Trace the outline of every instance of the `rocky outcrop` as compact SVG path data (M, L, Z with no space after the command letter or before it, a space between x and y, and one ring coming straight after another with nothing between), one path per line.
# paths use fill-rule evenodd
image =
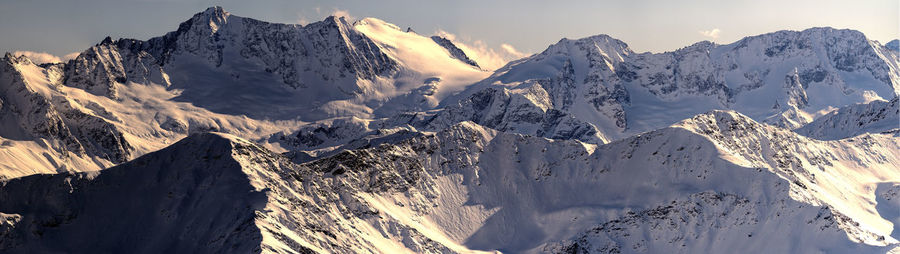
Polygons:
M448 50L451 56L465 63L477 68L481 67L473 60L469 58L463 50L458 47L451 41L443 37L437 36L432 36L431 39L436 43Z

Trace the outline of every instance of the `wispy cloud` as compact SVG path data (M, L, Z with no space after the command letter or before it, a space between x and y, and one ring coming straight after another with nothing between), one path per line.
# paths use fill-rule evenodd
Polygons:
M297 15L297 19L294 21L298 24L305 26L310 23L308 19L304 16L302 14L298 13Z
M23 51L16 51L11 54L18 56L25 56L29 58L33 62L37 64L50 63L58 63L70 60L75 58L79 54L76 52L64 55L63 57L59 57L55 55L45 52Z
M501 48L508 54L516 57L519 58L526 56L527 54L521 52L516 49L516 48L509 44L503 43L502 45L501 43Z
M706 37L710 38L714 40L719 38L719 37L721 30L717 28L715 28L710 30L698 31L698 32L705 37Z
M438 29L435 33L435 35L445 38L451 41L455 41L456 40L456 36L454 34L447 32L443 30Z
M348 20L349 21L353 21L357 19L351 15L347 10L334 9L331 15L337 17L342 17Z
M458 47L465 52L467 56L471 58L479 64L483 69L490 70L494 70L503 66L511 60L515 60L528 55L519 51L512 45L504 43L500 45L500 49L491 48L483 40L472 40L468 38L462 38L454 34L439 29L435 33L435 35L443 37L453 42Z
M61 57L61 60L66 61L73 59L74 59L81 53L79 52L74 52L65 55Z

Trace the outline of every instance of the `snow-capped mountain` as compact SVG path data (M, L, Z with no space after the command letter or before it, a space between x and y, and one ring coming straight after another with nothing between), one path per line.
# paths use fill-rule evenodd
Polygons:
M223 134L195 134L163 150L99 172L40 175L11 179L0 188L0 209L5 217L1 236L4 251L155 251L376 252L459 252L482 251L524 252L619 251L624 253L723 250L751 253L808 251L880 253L897 245L889 223L876 212L875 183L900 181L900 173L893 168L900 163L900 141L888 135L872 134L852 140L820 141L805 138L790 131L761 124L735 112L717 111L696 116L673 126L597 147L576 141L554 140L495 131L467 121L433 134L367 149L347 151L302 165L245 140ZM137 226L143 230L124 239L115 235ZM82 239L117 239L106 241L87 241ZM109 217L126 219L105 222Z
M26 57L8 54L0 59L0 253L64 252L467 253L880 253L900 251L900 111L900 53L851 30L823 28L762 34L722 46L705 41L668 53L635 53L623 42L605 35L561 40L540 53L512 62L491 74L450 39L424 36L372 17L356 21L336 16L306 25L277 24L236 16L214 6L182 23L174 32L144 41L107 38L66 63L36 64Z
M58 95L53 84L59 84L62 73L60 66L54 64L45 68L34 65L27 57L17 57L7 54L0 62L0 127L0 133L3 149L0 155L0 179L37 173L45 173L72 170L96 170L126 161L132 158L135 147L129 143L117 127L105 119L94 114L93 110L103 110L95 103L84 101L80 103L64 96L53 96Z
M900 134L900 106L898 106L898 98L896 97L890 101L875 101L864 104L858 104L847 106L831 112L800 128L795 130L799 134L817 139L826 140L834 140L847 138L867 133L891 133Z
M307 25L274 24L232 15L217 6L195 15L171 33L145 41L107 38L67 63L37 66L24 57L5 56L0 86L5 87L0 94L3 130L0 135L10 148L0 153L1 178L70 170L81 171L102 169L161 148L191 133L206 131L221 131L256 140L281 131L296 131L305 121L347 116L367 119L409 110L426 110L436 106L441 99L489 75L449 41L437 42L430 37L400 31L398 27L370 17L353 23L344 18L332 17ZM268 148L282 151L277 144Z
M48 173L68 171L91 171L106 168L132 159L140 155L163 148L191 133L215 130L239 134L248 138L259 138L278 131L297 128L303 122L255 120L245 116L218 114L192 104L176 101L177 91L168 90L162 86L133 83L115 84L116 98L93 94L90 90L63 85L65 77L64 67L59 64L38 66L25 57L17 57L7 54L0 63L0 121L3 127L0 131L1 150L0 155L0 178L8 178L40 173Z
M115 40L107 39L84 52L66 66L66 85L85 89L95 94L116 98L116 86L128 82L162 85L181 92L175 100L189 102L217 113L246 115L255 118L317 120L338 116L372 117L400 110L425 109L435 106L445 93L480 80L490 74L470 65L472 61L457 51L448 52L446 43L439 44L427 37L401 31L398 27L373 18L352 22L343 17L329 17L322 21L305 25L275 24L232 15L219 7L212 7L182 23L176 31L145 41L127 39Z
M690 116L714 109L736 110L757 120L790 128L797 128L834 108L881 99L888 100L895 98L900 90L900 56L857 31L826 28L814 28L802 31L783 31L745 38L732 44L723 45L701 42L672 52L660 53L634 53L624 42L602 35L573 40L564 39L538 54L511 63L500 69L489 78L470 88L454 100L444 100L450 106L482 97L483 89L501 89L516 93L528 93L537 84L548 93L545 97L482 110L474 115L495 115L507 110L530 108L551 115L566 115L594 125L601 140L614 140L668 125ZM517 125L518 118L495 125ZM546 120L536 120L535 125L554 125Z

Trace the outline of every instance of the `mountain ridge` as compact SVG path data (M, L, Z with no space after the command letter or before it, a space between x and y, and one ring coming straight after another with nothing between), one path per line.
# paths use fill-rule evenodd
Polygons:
M544 82L552 91L554 108L593 124L605 140L613 140L667 125L707 110L718 109L737 110L759 120L794 129L810 122L828 109L879 99L889 100L897 96L900 73L899 57L857 31L828 28L812 28L801 31L783 31L748 37L727 45L702 42L674 51L662 53L633 53L623 42L601 35L574 40L564 39L538 54L513 62L499 69L489 78L474 85L451 100L446 100L443 106L450 106L488 87L515 89L530 82ZM773 101L761 101L758 97L770 97Z
M38 252L493 253L668 253L719 252L768 253L794 252L879 253L899 250L894 198L900 178L900 123L897 119L900 54L856 31L824 28L766 33L723 45L704 41L667 53L634 53L625 42L606 35L561 40L539 53L512 62L490 74L451 40L428 37L375 18L355 20L333 16L307 25L277 24L232 15L220 7L212 7L183 22L175 31L145 41L107 38L66 63L36 64L26 57L7 54L0 60L0 252Z
M691 241L663 231L649 230L658 238L632 238L609 230L621 215L668 220L676 226L666 228L682 235L681 228L699 228L691 234L702 239L710 235L728 235L707 244L691 244L692 248L718 248L749 239L746 232L770 244L742 249L748 252L825 248L834 251L879 252L898 244L882 227L870 224L882 218L871 211L874 189L865 187L839 188L828 174L860 174L859 181L897 181L899 177L875 174L877 168L899 163L894 159L836 147L839 141L808 140L790 131L760 124L733 111L713 111L669 127L597 147L571 140L553 140L494 131L466 121L436 133L370 148L346 151L308 163L294 164L289 159L250 142L225 134L195 134L168 148L110 169L91 173L65 173L51 177L37 175L15 179L0 188L3 216L12 219L3 238L21 239L25 230L39 230L44 236L6 246L9 250L31 250L59 232L102 232L78 228L95 215L89 211L66 217L68 207L90 197L115 197L152 183L159 190L175 187L175 192L155 191L145 199L166 201L169 197L213 204L177 207L154 216L181 216L205 213L206 207L232 204L234 199L223 200L191 191L195 188L213 193L233 192L219 188L248 188L253 191L231 197L254 204L238 210L255 226L239 226L228 214L220 217L239 230L218 241L195 241L189 249L208 251L229 246L220 242L254 239L251 245L239 245L241 249L269 252L286 251L362 251L465 252L476 250L515 252L556 252L574 247L597 251L605 247L627 252L662 251ZM121 191L96 191L58 206L58 212L47 214L29 212L21 199L43 200L69 194L87 192L94 188L117 188ZM860 144L894 147L893 154L900 150L898 141L875 134L860 139ZM502 221L538 218L576 226L570 229L558 229L549 224L518 223L515 227ZM869 171L832 171L851 161L844 152L862 159ZM112 201L102 198L84 208L91 212L104 207L129 219L128 210L98 205ZM756 145L779 147L797 146L790 151L762 149L758 154L740 152ZM190 238L221 235L231 231L213 229L181 235ZM655 227L652 220L627 220L626 229ZM108 245L99 241L91 249L130 250L136 245ZM138 174L174 181L172 185L150 182L126 184L131 181L145 181ZM57 186L56 194L23 190L24 186ZM582 231L594 232L595 225L613 238L600 238ZM72 181L71 185L39 184L34 181ZM679 222L676 214L707 216ZM718 227L704 227L711 215L719 219ZM626 175L647 179L641 184L624 180ZM786 232L790 240L779 234L767 235L761 232ZM157 247L181 241L164 240ZM843 198L862 207L840 203ZM738 208L721 210L734 202ZM810 163L825 169L807 169ZM235 178L214 175L236 173ZM496 234L507 228L513 234ZM604 199L593 194L605 192ZM733 214L719 218L718 213ZM23 228L19 225L42 225Z

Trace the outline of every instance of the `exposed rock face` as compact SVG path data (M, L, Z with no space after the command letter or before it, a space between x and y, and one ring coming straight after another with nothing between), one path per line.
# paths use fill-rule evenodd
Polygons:
M738 250L752 253L789 250L818 250L878 253L896 243L872 208L874 196L856 194L867 191L866 182L898 179L897 172L883 171L898 164L900 142L884 135L872 135L856 141L820 141L804 138L787 130L761 124L735 112L717 111L696 116L673 126L601 146L589 146L576 141L554 140L495 131L467 121L439 132L364 149L346 151L301 164L242 139L223 134L195 134L163 150L99 172L16 178L0 187L0 211L5 218L0 237L5 251L75 251L79 250L138 251L173 250L199 252L235 251L266 252L376 252L400 250L431 253L497 249L515 252L639 252L718 250L749 242L748 247ZM121 240L110 235L141 224L141 238ZM853 158L859 159L858 170L840 170ZM142 196L141 206L126 205L135 194ZM95 223L110 216L128 219L102 224ZM114 241L79 241L80 237L118 240ZM155 244L129 244L144 238L153 240ZM887 157L865 151L891 152ZM397 240L393 246L376 243Z
M0 252L23 253L169 252L206 253L481 253L724 253L882 253L899 248L900 201L900 110L898 106L898 53L853 31L822 28L749 37L727 46L704 41L669 53L634 53L625 43L604 35L560 41L541 53L508 64L490 76L455 45L445 38L423 36L371 17L354 22L334 17L307 25L276 24L234 16L215 6L195 15L173 32L146 41L108 38L67 63L34 65L28 58L7 55L0 60Z
M473 66L477 68L481 67L473 60L468 57L463 50L458 47L451 41L443 37L437 36L430 37L438 44L447 49L452 56L457 59L465 63Z
M68 86L80 88L93 94L113 98L117 97L117 87L126 82L133 82L146 84L151 82L170 86L167 76L159 64L157 58L144 51L135 50L128 48L133 41L123 40L115 43L108 36L105 40L83 52L77 57L65 65L64 84Z
M565 101L553 101L542 83L534 82L521 89L510 89L499 87L481 90L455 105L449 106L438 112L431 114L410 114L398 116L388 121L389 126L401 123L428 130L439 130L463 121L471 121L493 129L557 139L581 140L594 143L604 143L603 137L599 136L595 126L576 118L569 113L557 108L565 106Z
M17 132L26 136L20 138L40 138L59 143L56 153L65 158L71 153L76 156L81 155L95 156L113 163L122 163L132 158L133 147L125 139L121 131L107 120L90 112L86 112L84 108L65 98L55 97L36 89L47 89L29 84L29 79L22 75L30 69L41 69L26 58L7 55L3 60L0 76L6 77L0 83L0 97L4 101L3 114L3 121L16 126L7 125L6 136L15 138ZM47 75L51 77L61 77L60 68L48 68L46 72L57 72Z
M398 39L382 38L388 31L371 29L393 26L375 19L353 22L336 16L306 25L276 24L232 15L216 6L195 15L180 25L177 30L148 40L106 38L66 63L34 65L27 59L7 56L1 79L5 88L0 96L0 109L7 112L1 122L0 138L16 141L15 152L0 154L0 159L11 158L10 163L0 163L0 177L11 177L43 172L95 170L124 162L136 155L159 149L191 133L211 131L231 131L246 137L251 131L255 139L264 139L276 132L296 132L298 126L309 122L340 117L356 117L367 119L397 111L432 109L444 95L443 86L466 86L490 74L463 63L431 38L417 35ZM413 68L423 53L431 56L428 63L449 65L456 68L427 72ZM385 43L396 42L424 44L436 52L394 52L398 49ZM406 96L427 90L422 96ZM47 154L42 150L56 150Z
M250 63L261 66L267 72L273 73L283 85L293 88L308 88L307 84L333 83L343 88L345 93L362 93L361 88L353 88L356 79L373 81L376 77L390 77L398 68L396 61L390 58L372 41L357 31L344 18L332 17L305 26L269 23L251 19L233 16L217 6L196 15L179 26L178 30L146 41L127 39L113 41L109 38L84 52L66 66L66 85L82 88L96 94L115 98L116 85L129 81L139 83L153 83L171 85L170 75L179 76L183 69L167 68L177 62L197 58L216 68L218 72L240 78L237 64ZM175 84L183 87L188 84Z
M868 133L893 133L897 135L900 128L900 106L898 106L898 99L896 96L893 100L889 101L876 100L865 104L856 104L841 108L821 117L806 125L796 130L797 133L813 138L827 140L835 140L848 138Z
M480 84L472 87L457 99L463 102L482 89L499 84L510 89L516 89L530 82L543 83L556 109L592 124L599 130L599 136L613 140L668 125L695 114L714 109L729 109L741 112L759 120L789 128L797 128L814 120L808 116L821 110L869 101L873 97L889 100L895 97L900 86L900 59L897 54L867 39L861 32L828 28L812 28L800 32L783 31L746 38L729 45L718 45L708 42L701 42L672 52L660 53L633 53L624 42L603 35L574 40L564 39L539 54L511 63Z

